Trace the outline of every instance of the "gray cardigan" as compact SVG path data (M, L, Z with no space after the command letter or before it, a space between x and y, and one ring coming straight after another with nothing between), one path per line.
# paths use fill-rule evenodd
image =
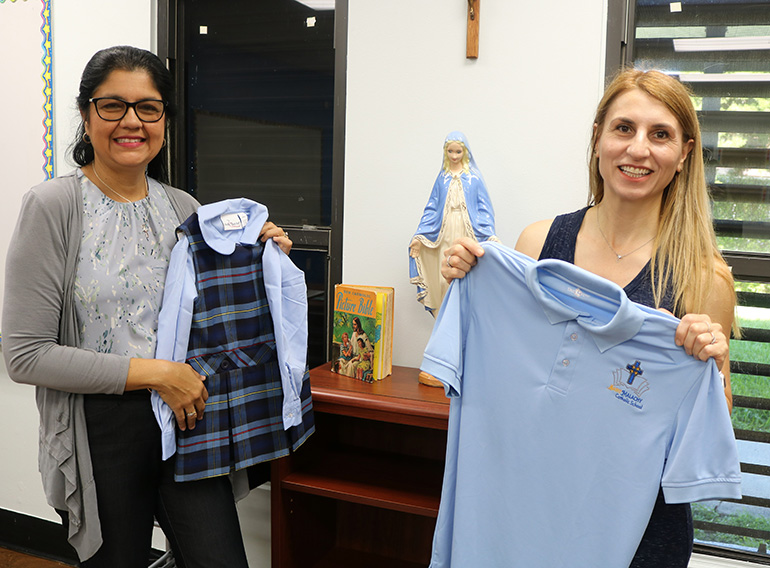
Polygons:
M89 558L101 547L102 539L87 434L82 393L122 394L128 373L130 357L101 353L79 348L78 324L73 295L82 231L82 197L77 175L73 173L43 183L31 189L24 197L20 214L8 249L3 307L3 352L10 377L16 382L35 385L40 421L39 467L47 500L50 506L69 513L69 540L82 561ZM195 199L181 190L164 186L180 223L200 207Z

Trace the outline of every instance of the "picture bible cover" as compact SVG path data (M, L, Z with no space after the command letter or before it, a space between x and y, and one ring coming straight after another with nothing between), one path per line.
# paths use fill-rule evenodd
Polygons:
M349 285L340 284L335 286L334 301L332 371L367 382L378 381L391 374L392 370L393 317L394 311L394 289L390 287Z

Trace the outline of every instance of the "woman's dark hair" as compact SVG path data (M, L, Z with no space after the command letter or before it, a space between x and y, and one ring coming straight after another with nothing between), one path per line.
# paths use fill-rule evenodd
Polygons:
M129 71L141 70L147 72L161 96L166 103L166 127L176 115L176 108L174 104L174 84L173 77L156 55L148 51L130 46L115 46L99 51L93 55L83 71L76 101L79 109L86 117L90 116L91 105L89 101L98 87L105 81L110 73L116 70ZM81 167L94 161L94 151L92 145L82 140L85 130L83 121L78 128L72 147L72 158ZM148 165L147 172L150 177L165 183L169 183L168 166L168 147L166 143Z

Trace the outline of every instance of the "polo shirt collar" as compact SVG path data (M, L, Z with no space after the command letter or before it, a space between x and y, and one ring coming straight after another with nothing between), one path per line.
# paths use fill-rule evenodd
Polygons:
M201 206L197 212L202 235L208 246L218 253L228 255L233 253L237 244L254 245L257 241L261 229L268 217L268 211L265 206L246 198L238 198L221 201ZM241 227L233 230L225 230L222 215L246 214Z
M555 324L573 320L589 332L601 352L630 339L638 333L645 319L643 311L628 299L623 289L614 283L564 261L553 259L545 259L529 265L525 268L527 285L543 309L550 323Z

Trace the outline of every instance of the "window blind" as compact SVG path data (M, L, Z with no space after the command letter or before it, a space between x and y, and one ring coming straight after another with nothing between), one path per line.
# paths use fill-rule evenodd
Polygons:
M700 550L727 556L741 556L762 562L767 561L770 538L770 1L704 0L675 2L656 0L632 0L625 8L627 32L625 57L637 68L658 69L675 76L691 88L702 128L706 174L712 197L718 243L733 271L739 303L737 315L743 336L731 342L731 374L734 399L733 421L741 460L744 496L740 501L699 503L693 505L696 547Z

